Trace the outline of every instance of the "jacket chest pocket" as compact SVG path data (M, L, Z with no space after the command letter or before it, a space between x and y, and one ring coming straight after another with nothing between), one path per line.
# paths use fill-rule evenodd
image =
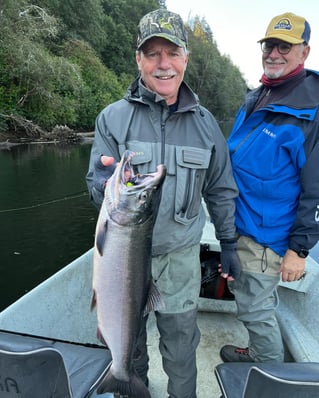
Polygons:
M175 215L175 220L180 223L187 224L192 222L194 218L198 215L201 204L203 183L205 179L206 171L209 165L211 154L212 151L198 148L180 147L176 149L176 164L177 162L176 175Z

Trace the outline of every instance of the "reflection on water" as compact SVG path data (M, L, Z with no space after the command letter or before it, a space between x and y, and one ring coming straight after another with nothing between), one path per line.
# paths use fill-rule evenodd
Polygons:
M0 182L1 186L0 201L0 270L1 274L0 283L0 311L45 279L91 248L93 244L97 211L89 201L85 181L91 145L87 144L77 145L29 144L16 146L0 151Z

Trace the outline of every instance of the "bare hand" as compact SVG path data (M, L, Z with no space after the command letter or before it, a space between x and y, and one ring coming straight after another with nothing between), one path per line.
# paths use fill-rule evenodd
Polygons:
M218 272L219 272L221 277L225 279L227 279L227 281L231 282L235 280L232 276L230 276L227 274L222 272L222 264L218 264Z
M114 159L115 158L111 157L105 155L102 155L101 158L101 163L105 166L109 166L113 164L114 163Z
M305 270L305 259L298 256L298 254L292 250L288 249L284 257L280 267L280 271L283 283L284 282L291 282L299 280L304 274Z

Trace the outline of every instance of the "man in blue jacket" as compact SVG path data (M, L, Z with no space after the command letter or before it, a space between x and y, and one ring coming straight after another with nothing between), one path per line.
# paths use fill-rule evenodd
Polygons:
M276 289L280 278L285 282L296 281L304 275L306 258L310 249L315 245L319 237L319 73L304 69L304 64L309 54L310 25L304 18L288 12L272 18L264 37L260 40L264 73L261 79L261 86L247 94L245 102L238 113L229 140L229 146L234 175L240 192L236 202L236 225L239 236L238 249L242 267L240 278L232 283L238 309L238 319L244 323L249 335L249 344L247 348L241 348L231 345L223 346L220 353L224 362L254 361L263 362L284 360L284 352L280 330L275 315L278 299Z

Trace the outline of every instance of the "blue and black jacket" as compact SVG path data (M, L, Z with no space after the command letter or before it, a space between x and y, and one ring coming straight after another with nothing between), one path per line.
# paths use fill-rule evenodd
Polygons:
M231 134L228 141L235 179L240 193L237 199L236 223L238 234L251 237L260 244L273 250L282 257L288 248L298 251L303 248L310 250L319 239L319 111L319 73L308 70L305 79L284 98L250 113L263 89L261 86L247 94L246 101L237 114Z

